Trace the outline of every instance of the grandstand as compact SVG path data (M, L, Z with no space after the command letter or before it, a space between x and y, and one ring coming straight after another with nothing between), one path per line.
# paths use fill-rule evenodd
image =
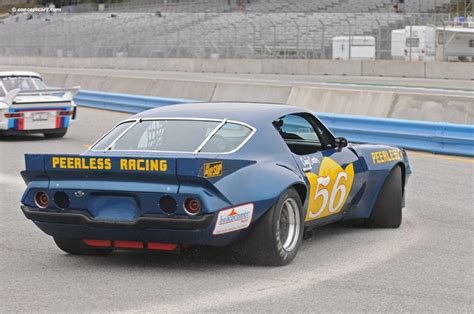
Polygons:
M126 56L131 57L173 57L270 58L331 58L331 38L342 35L351 36L359 35L376 37L379 58L390 58L390 30L418 24L438 24L450 18L447 9L453 2L449 0L405 0L405 10L412 13L395 13L390 0L310 0L288 1L273 0L267 1L251 0L244 8L235 6L235 1L220 0L170 1L138 0L107 5L104 12L87 12L68 14L73 8L64 6L62 14L41 14L27 20L25 15L10 16L0 24L0 55L31 56L110 57Z
M265 13L290 13L301 12L312 13L316 12L339 13L369 13L394 12L392 0L319 0L314 1L308 0L294 0L290 1L276 0L244 0L240 1L232 0L191 0L171 1L135 0L116 3L112 3L107 6L107 11L132 11L136 12L156 9L165 12L179 11L180 12L229 12L241 10L239 3L245 4L245 11ZM404 12L411 13L435 13L446 12L456 2L449 0L406 0L404 7Z

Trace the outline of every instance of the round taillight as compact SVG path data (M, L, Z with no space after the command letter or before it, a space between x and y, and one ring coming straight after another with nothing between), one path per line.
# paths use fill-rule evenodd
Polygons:
M201 210L201 204L199 200L194 198L187 198L184 203L184 207L186 211L187 212L192 215L194 215L198 214Z
M166 195L166 196L161 197L159 204L161 209L165 212L169 214L170 214L176 211L177 207L177 204L175 200L171 197Z
M45 192L41 191L37 191L34 198L35 200L35 204L40 208L45 208L47 207L49 203L49 199L48 195Z
M70 200L68 194L62 191L59 191L54 194L53 199L56 206L62 209L68 208L70 205Z

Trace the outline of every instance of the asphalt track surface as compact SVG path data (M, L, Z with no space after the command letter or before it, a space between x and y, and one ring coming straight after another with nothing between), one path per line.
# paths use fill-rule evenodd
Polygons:
M100 135L128 114L80 108L78 119L64 139L46 140L40 136L0 138L0 312L132 312L261 311L281 312L428 311L473 312L473 222L474 166L473 159L409 152L413 173L407 189L407 196L402 227L395 230L366 229L336 225L321 228L311 240L305 240L296 259L289 266L273 268L242 265L208 250L193 250L184 254L154 254L129 251L117 251L106 257L69 256L56 248L51 238L45 235L23 216L19 207L19 200L25 187L18 173L24 168L23 153L80 153Z

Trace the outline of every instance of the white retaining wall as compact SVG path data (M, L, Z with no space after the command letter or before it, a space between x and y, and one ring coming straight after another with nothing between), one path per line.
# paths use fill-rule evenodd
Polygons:
M436 62L423 62L387 61L383 60L371 61L308 60L257 59L219 59L153 58L57 58L35 57L0 57L0 65L12 65L72 68L119 69L149 70L166 71L193 72L271 74L325 75L405 77L418 78L474 80L474 63Z

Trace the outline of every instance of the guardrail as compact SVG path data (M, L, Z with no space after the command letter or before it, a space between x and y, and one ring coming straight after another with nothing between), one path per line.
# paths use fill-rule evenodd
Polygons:
M115 93L91 91L87 90L81 90L75 97L74 100L78 105L88 107L124 112L135 113L167 105L182 103L198 102L195 100L180 99L156 97Z
M460 155L474 157L474 126L445 123L440 123L359 116L352 116L336 114L318 113L318 116L336 136L345 136L350 142L394 145L409 149L445 154ZM195 100L178 99L133 95L81 90L74 99L78 105L83 106L124 112L135 113L162 106L182 103L199 102Z
M425 151L436 153L456 155L474 156L474 126L470 125L466 125L405 120L367 117L363 116L352 116L333 114L319 113L318 116L323 122L335 135L346 137L349 141L361 143L384 144L388 144L409 149Z

